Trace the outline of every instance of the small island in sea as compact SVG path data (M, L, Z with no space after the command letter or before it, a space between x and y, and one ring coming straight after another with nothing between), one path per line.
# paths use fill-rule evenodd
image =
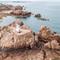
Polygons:
M2 4L2 3L0 4L0 20L2 21L0 23L1 25L0 25L0 60L60 60L60 33L58 33L58 32L54 31L51 29L51 26L49 27L45 25L43 25L43 24L39 25L39 27L36 26L37 24L39 24L39 23L37 23L37 22L40 22L43 23L43 22L46 22L46 24L49 24L47 23L48 21L47 20L49 20L50 21L50 19L47 18L44 18L42 17L43 15L40 14L40 13L36 13L36 14L34 12L29 11L30 10L24 9L25 8L25 6L22 6L17 4L16 6L11 4ZM11 17L7 21L6 19L8 16L11 16L14 17L14 20L12 19L12 23L10 19ZM35 21L34 20L32 21L32 20L29 21L29 19L32 19L32 16L35 19L37 18L37 19L40 19L40 20L37 20ZM37 30L37 28L39 28L39 31L36 31ZM5 23L3 23L4 21ZM9 23L10 21L11 23ZM5 24L4 26L3 24ZM32 24L29 23L32 23ZM26 23L26 22L28 22ZM34 22L36 22L34 23ZM33 26L32 25L33 24ZM35 26L33 27L33 26ZM38 27L36 28L36 27ZM5 18L5 19L4 18ZM27 20L28 19L28 20ZM34 21L34 22L33 21ZM6 23L6 24L5 23ZM8 23L8 24L7 23ZM29 24L29 25L28 25Z

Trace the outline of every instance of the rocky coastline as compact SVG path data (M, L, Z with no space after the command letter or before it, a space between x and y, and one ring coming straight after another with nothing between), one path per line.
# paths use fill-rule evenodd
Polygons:
M31 16L32 13L25 10L24 11L24 6L17 5L19 6L8 5L0 4L0 14L4 14L0 16L3 17L4 17L8 15L19 16L22 18L26 18L30 16Z
M60 35L58 35L57 33L53 32L48 27L45 26L42 26L40 27L40 31L36 33L35 32L32 32L32 30L28 28L27 26L25 26L22 22L19 22L19 20L17 20L8 26L2 27L2 28L0 27L0 50L2 50L0 52L3 51L3 53L1 53L2 55L0 55L1 57L0 60L3 59L4 56L6 55L9 54L8 56L9 56L9 58L7 56L4 59L6 58L7 59L8 60L8 59L11 59L10 55L11 53L9 53L8 51L13 52L14 50L15 52L19 50L21 54L24 55L25 52L28 52L29 50L31 50L31 52L33 51L38 51L38 53L40 54L40 57L39 58L37 57L37 59L39 59L40 60L41 59L41 55L42 55L42 60L45 59L47 60L48 57L46 58L44 57L46 54L50 54L48 52L50 52L52 49L54 51L56 50L59 53L60 52ZM30 54L33 54L34 52L33 53L30 53L28 54L29 59L31 59L32 60L33 57L32 58ZM20 55L19 56L16 55L17 57L16 59L18 58L18 59L21 59L22 58ZM15 29L17 28L17 25L20 26L18 27L19 29L18 30ZM52 57L50 55L51 59L55 58L55 57ZM24 53L20 51L25 51ZM48 52L47 52L47 49L48 49ZM25 57L27 55L26 53ZM17 52L16 54L18 54ZM23 58L22 60L24 60ZM15 50L17 50L15 51ZM41 52L41 51L43 51ZM55 54L57 54L55 53ZM57 56L58 57L58 55ZM34 59L36 59L34 58ZM22 50L21 49L22 49ZM39 51L40 51L40 52ZM8 52L8 53L7 52ZM14 54L15 54L15 53ZM42 55L43 54L43 55ZM14 56L15 56L15 55ZM30 55L30 56L29 55ZM32 55L33 56L33 55ZM38 56L38 55L37 55ZM3 56L3 57L2 56ZM21 58L20 58L21 57ZM8 59L7 59L8 58ZM14 59L14 58L13 59ZM26 58L27 59L27 58Z
M58 33L51 30L50 31L50 27L45 26L41 25L40 30L40 31L36 33L37 32L34 32L27 26L22 22L18 20L15 21L7 26L1 27L0 25L0 60L60 60L60 34L58 34ZM2 14L2 16L11 15L20 16L22 18L26 18L30 16L31 16L32 13L30 12L24 11L23 6L17 6L7 5L1 4L0 7L1 7L0 10L0 14ZM40 16L42 15L39 14L35 15L35 17L42 17Z

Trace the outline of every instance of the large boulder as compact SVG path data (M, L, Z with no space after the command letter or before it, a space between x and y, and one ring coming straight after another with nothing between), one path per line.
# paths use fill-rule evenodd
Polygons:
M40 31L38 34L38 39L39 41L44 43L45 47L54 48L59 48L60 46L60 35L56 33L51 31L50 28L45 27L47 26L41 26Z
M46 26L41 26L39 34L40 37L44 38L49 41L55 40L60 41L60 35L56 33L54 33L54 32L50 30L51 29L46 27Z
M45 26L42 25L38 34L38 38L40 41L47 42L48 41L48 37L50 37L52 35L50 29ZM50 41L50 40L49 39L49 41Z
M14 10L9 14L15 15L22 18L26 18L30 16L31 16L32 13L27 11L19 10Z
M4 48L19 48L28 47L30 44L31 48L34 42L34 37L31 31L27 30L23 30L19 33L7 32L6 31L0 41L1 47Z
M42 25L40 29L41 36L45 38L48 38L51 34L52 36L52 33L50 29L45 26Z
M32 31L28 28L23 28L25 27L21 28L21 26L19 27L20 24L18 24L19 31L17 33L16 29L16 25L18 22L15 23L14 21L14 25L12 24L1 29L0 34L0 46L2 49L6 48L10 49L11 48L15 48L13 49L18 48L29 47L30 45L31 49L34 45L35 40L34 42L34 36Z
M36 14L35 17L40 18L41 18L41 14Z

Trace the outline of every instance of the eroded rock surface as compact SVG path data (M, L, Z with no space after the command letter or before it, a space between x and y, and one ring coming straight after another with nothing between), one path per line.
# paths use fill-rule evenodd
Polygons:
M24 7L19 5L15 6L11 5L8 5L0 4L0 14L3 14L1 15L0 15L1 17L0 18L10 15L16 16L22 18L26 18L30 16L31 16L31 12L29 12L25 10L24 11Z
M13 26L13 24L9 26L3 27L0 32L0 47L3 48L19 48L28 47L30 44L31 48L34 42L34 36L32 32L32 31L27 28L25 27L27 26L23 27L23 24L21 27L19 24L15 23ZM17 25L16 26L16 24L17 24ZM14 26L15 26L15 27L14 28ZM24 30L24 28L25 28L25 29Z
M39 31L38 38L40 41L41 43L41 41L45 43L43 44L47 44L45 45L50 46L49 49L50 47L54 49L54 48L58 48L59 50L60 46L59 48L60 44L60 35L51 31L50 29L45 26L41 26L40 33Z
M56 34L58 33L53 32L48 28L45 26L41 27L40 31L37 33L32 32L31 29L29 29L26 25L18 23L20 22L18 21L14 22L12 23L14 24L10 24L7 28L7 26L2 28L0 26L0 46L2 47L2 51L0 51L0 60L49 60L60 59L60 45L58 44L60 44L59 40L60 42L60 35ZM4 51L3 48L9 48L7 51ZM10 48L15 48L15 49L10 50ZM20 29L16 30L16 28L19 28L20 26ZM16 24L18 24L18 27L16 27ZM52 49L53 50L50 49L51 47ZM27 47L29 48L26 48Z

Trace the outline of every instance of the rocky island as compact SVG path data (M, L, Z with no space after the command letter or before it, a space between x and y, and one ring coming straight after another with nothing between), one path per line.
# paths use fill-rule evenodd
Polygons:
M27 17L31 16L31 12L25 11L23 6L19 6L18 4L18 6L8 5L0 4L0 14L3 14L3 16L13 15L14 16L18 16L22 18L27 18ZM1 15L1 17L2 17L2 16Z
M50 19L46 18L43 18L41 14L35 14L35 16L34 17L40 20L44 21L48 21Z

